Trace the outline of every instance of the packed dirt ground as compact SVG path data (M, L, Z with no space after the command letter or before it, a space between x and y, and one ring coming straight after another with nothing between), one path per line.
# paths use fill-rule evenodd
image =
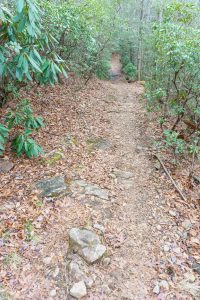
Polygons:
M46 152L45 156L39 159L17 158L8 150L5 158L13 163L13 168L7 173L1 173L0 189L1 195L0 203L1 229L0 249L1 253L0 284L0 299L40 300L47 299L73 299L69 292L74 282L82 280L76 274L70 275L69 264L73 261L79 266L74 272L83 272L87 278L87 290L84 299L137 300L200 299L199 280L200 267L199 250L200 245L198 212L199 188L198 184L194 185L193 191L187 192L185 185L187 173L183 167L171 172L182 190L186 191L188 203L184 202L155 158L154 139L160 132L154 117L147 115L143 98L144 88L142 84L137 82L130 84L120 78L115 81L100 81L94 78L84 89L78 90L79 82L73 78L56 87L34 87L21 93L30 99L36 114L42 115L47 126L36 134L36 138ZM106 254L94 264L85 263L81 257L71 251L69 243L69 229L83 227L95 232L106 247ZM35 184L46 178L55 178L62 175L69 186L81 180L88 184L94 184L105 197L99 197L91 193L80 193L76 189L61 197L51 199L41 198ZM160 153L167 166L172 167Z

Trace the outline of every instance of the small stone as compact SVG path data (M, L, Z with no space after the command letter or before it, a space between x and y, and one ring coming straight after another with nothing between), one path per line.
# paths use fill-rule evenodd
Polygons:
M163 249L165 252L169 252L170 251L170 247L168 245L164 245Z
M156 170L160 170L161 169L161 165L159 161L158 160L155 164L155 168Z
M80 299L87 295L87 292L86 287L84 281L80 281L80 282L74 284L70 290L70 295L77 299Z
M159 286L164 288L165 290L169 290L169 285L167 281L165 280L161 280L161 283L160 281Z
M102 288L102 292L106 294L107 295L108 295L112 292L108 285L103 285Z
M85 274L81 271L79 266L78 263L72 261L69 265L69 269L70 275L73 281L81 281L83 279L84 275Z
M105 227L102 225L98 223L97 223L93 225L94 228L102 232L103 234L105 231Z
M52 257L48 256L50 257L45 257L43 260L44 263L48 265L51 263Z
M181 248L177 247L178 248L174 248L173 251L173 252L177 254L181 254Z
M189 283L191 283L195 282L196 278L193 274L188 272L189 273L185 273L184 276Z
M200 263L196 262L192 265L193 270L199 274L200 276Z
M14 165L13 163L9 161L4 159L0 159L0 173L7 173L11 170L13 169Z
M157 227L157 230L161 231L162 229L163 228L159 225L157 225L156 229Z
M157 283L154 288L153 291L153 293L158 295L160 292L160 286L157 284L159 283Z
M90 289L94 283L93 279L90 277L85 277L84 281L87 288Z
M51 297L55 297L57 293L55 289L54 289L52 290L51 290L49 294Z
M192 228L192 224L189 219L186 219L182 224L182 225L184 229L189 230Z
M111 262L111 259L108 257L107 257L103 259L103 264L104 266L108 266Z
M59 271L59 267L56 267L56 268L53 274L53 278L56 278L58 276L60 269Z
M176 211L172 210L169 210L169 212L170 216L175 217L176 215Z

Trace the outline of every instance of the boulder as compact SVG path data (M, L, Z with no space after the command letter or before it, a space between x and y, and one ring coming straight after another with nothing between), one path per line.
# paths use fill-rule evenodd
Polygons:
M82 228L72 228L69 233L70 241L70 247L71 247L73 251L77 252L87 263L93 263L97 261L104 255L106 251L106 247L102 244L97 234L89 230Z
M36 188L41 191L40 196L46 198L54 198L59 197L65 195L69 193L69 188L65 181L65 178L61 176L57 177L49 178L46 178L37 182L36 184Z

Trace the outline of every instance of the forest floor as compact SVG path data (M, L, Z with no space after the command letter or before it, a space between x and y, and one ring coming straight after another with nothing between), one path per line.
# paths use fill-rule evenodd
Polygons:
M15 158L8 150L5 157L12 162L14 167L7 173L1 175L0 189L1 193L0 208L1 219L0 260L0 299L40 300L47 299L75 299L70 296L71 285L78 281L83 281L82 276L87 276L87 294L83 299L138 300L200 299L199 278L200 269L199 248L200 244L198 210L199 187L195 186L188 196L190 200L185 204L154 157L153 140L160 130L154 118L147 115L143 99L144 88L139 82L129 84L121 78L115 81L101 81L94 79L83 89L77 91L77 81L72 79L55 88L43 87L33 87L23 92L23 96L30 98L36 113L42 115L47 126L36 134L47 155L40 159ZM88 264L76 254L70 252L69 239L70 228L88 228L98 235L107 249L106 256L93 264ZM41 199L35 183L46 178L56 178L62 175L67 185L73 186L73 191L59 198ZM75 183L81 180L90 188L93 184L104 197L74 189ZM188 178L184 166L172 173L183 191ZM71 262L75 262L76 268L68 267ZM172 167L166 162L168 168Z

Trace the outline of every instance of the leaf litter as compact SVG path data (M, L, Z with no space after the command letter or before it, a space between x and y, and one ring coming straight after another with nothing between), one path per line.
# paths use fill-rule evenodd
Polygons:
M139 83L129 84L122 82L104 82L94 79L82 90L76 91L81 80L72 79L56 87L41 87L33 86L30 91L23 90L22 96L30 99L36 113L42 115L47 125L35 137L47 153L59 150L63 155L54 165L45 164L43 158L37 159L16 158L7 149L6 156L15 166L9 173L1 174L0 190L1 194L0 211L1 216L0 235L0 281L3 292L12 299L65 299L68 292L66 270L66 254L68 250L68 231L73 227L90 227L98 222L105 227L104 239L108 248L108 254L111 258L111 264L105 268L100 263L90 269L98 277L93 287L88 293L87 299L198 299L199 287L199 275L192 267L194 263L200 262L199 251L199 194L196 182L189 190L187 176L188 162L183 160L181 165L175 170L170 162L172 154L167 150L162 153L166 163L182 190L186 191L189 202L189 208L179 201L179 196L161 168L155 169L151 152L153 139L161 134L153 116L147 116L139 99L143 92L143 88ZM112 199L111 203L104 203L92 197L81 195L74 198L69 195L55 201L47 202L40 198L34 184L45 177L53 177L63 175L68 183L77 179L84 180L109 191ZM134 178L126 187L110 175L114 169L133 172ZM110 141L110 148L88 150L87 141L96 138ZM129 192L133 193L134 205L130 201ZM145 210L145 205L151 208L151 214ZM145 261L139 261L141 250ZM108 283L108 288L102 287L104 283ZM128 104L124 99L129 97ZM7 106L13 106L11 101ZM130 134L135 130L135 136ZM195 172L199 172L198 166Z

